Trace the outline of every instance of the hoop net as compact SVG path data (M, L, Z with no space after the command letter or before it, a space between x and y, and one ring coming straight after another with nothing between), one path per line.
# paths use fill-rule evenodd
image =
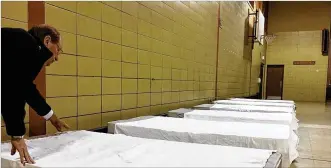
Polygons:
M264 36L266 37L264 38L267 44L271 44L272 42L276 37L275 35L266 35L268 36Z

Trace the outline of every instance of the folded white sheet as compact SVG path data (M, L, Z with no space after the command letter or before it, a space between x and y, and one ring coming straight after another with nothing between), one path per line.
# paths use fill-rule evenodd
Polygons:
M245 105L260 106L264 106L281 107L286 107L293 108L295 111L295 106L294 104L286 103L270 102L262 101L264 102L254 101L248 101L232 100L217 100L212 103L216 104L220 104L237 105Z
M260 106L242 105L238 105L220 104L203 104L201 105L195 106L195 108L208 108L212 110L224 110L233 111L252 112L256 112L275 113L294 113L295 115L295 111L293 108L287 107L280 107L264 106Z
M243 101L256 102L261 102L276 103L284 103L291 104L295 104L295 102L291 100L268 100L262 99L264 100L260 99L254 99L238 98L230 98L229 100Z
M178 109L179 110L174 110L171 112L176 112L176 111L180 112L183 110L184 113L184 118L203 120L214 121L242 122L257 123L281 124L289 125L290 126L292 130L297 131L298 127L298 123L291 113L272 113L250 112L238 112L234 111L210 110L190 110L188 113L187 109Z
M207 144L221 145L243 147L262 149L276 150L283 154L283 165L288 167L294 159L298 157L297 146L298 142L298 138L288 125L255 123L233 122L204 121L202 120L188 119L165 117L154 117L152 118L136 121L117 123L115 125L115 134L122 134L137 137L166 140L184 142Z

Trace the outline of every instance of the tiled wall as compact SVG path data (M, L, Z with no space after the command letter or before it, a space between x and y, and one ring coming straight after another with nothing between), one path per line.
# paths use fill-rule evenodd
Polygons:
M284 32L274 33L278 37L268 46L267 55L267 64L281 64L285 65L284 73L283 94L284 99L288 99L298 101L316 101L325 102L325 91L326 87L327 73L328 57L321 54L321 31L299 31L297 32ZM316 61L316 65L293 65L293 61Z
M252 56L252 47L250 41L247 36L249 31L252 26L252 18L248 18L248 11L252 11L251 7L250 7L248 2L240 2L220 1L220 17L222 21L222 28L219 29L219 43L218 66L218 87L217 96L218 98L237 97L250 96L250 87L249 85L251 76L250 72ZM254 95L253 91L251 95Z
M64 53L60 57L59 61L46 68L46 92L47 100L59 117L69 124L73 130L78 129L91 129L105 126L109 121L145 115L155 115L175 108L188 107L205 102L215 97L217 30L218 2L86 2L56 2L46 1L45 6L45 22L56 27L61 32ZM218 89L217 93L219 98L254 95L258 92L258 85L254 83L259 73L260 54L265 51L263 46L255 45L254 50L245 35L250 29L253 22L247 20L248 13L251 9L247 2L220 2L220 13L223 27L219 29L218 84ZM13 17L20 22L1 21L11 26L27 28L26 14L23 21L14 17L22 13L3 10L8 19ZM47 122L47 133L52 133L56 130ZM9 7L3 9L10 9L19 8L11 1ZM25 7L26 13L27 3L22 1L20 5ZM249 22L250 26L245 26Z
M63 118L73 129L90 129L105 126L109 121L145 115L154 115L175 108L189 106L203 102L209 98L213 98L215 86L217 7L217 2L82 2L47 2L45 7L46 15L46 23L50 24L59 29L62 35L64 54L60 56L60 61L46 69L47 93L47 99L59 117ZM48 122L47 129L48 133L55 131Z
M27 30L28 28L28 15L27 11L28 5L27 7L27 2L1 2L1 27L9 27L22 28ZM26 136L28 136L29 130L29 108L27 104L25 108L26 112L25 122L26 124ZM6 140L10 138L7 136L4 121L3 123L3 119L1 122L1 140Z
M314 101L325 102L325 96L327 73L328 57L321 54L321 30L324 28L329 28L331 17L330 13L331 9L331 3L327 2L299 2L295 3L291 2L272 2L271 4L269 13L268 30L270 34L272 33L276 35L276 39L272 43L268 45L267 52L267 64L281 64L285 65L284 82L284 88L283 93L284 99L289 99L297 101ZM316 61L316 65L293 65L293 61Z

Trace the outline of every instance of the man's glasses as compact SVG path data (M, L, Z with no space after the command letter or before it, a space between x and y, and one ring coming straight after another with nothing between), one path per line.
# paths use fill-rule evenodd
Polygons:
M58 54L62 54L63 53L62 46L61 48L57 42L56 46L57 45Z

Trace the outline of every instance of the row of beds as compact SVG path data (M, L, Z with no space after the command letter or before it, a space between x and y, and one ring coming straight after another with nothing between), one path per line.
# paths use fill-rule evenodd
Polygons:
M108 133L101 133L83 130L71 131L44 136L31 138L27 140L28 149L32 157L36 162L32 167L266 167L271 168L288 167L298 156L297 148L299 141L297 134L298 124L296 117L296 109L294 101L276 100L265 100L233 98L225 100L218 100L210 104L204 104L189 108L185 108L169 111L167 116L146 116L123 120L108 122ZM1 145L1 166L6 167L19 167L19 154L10 155L11 144L6 142Z

